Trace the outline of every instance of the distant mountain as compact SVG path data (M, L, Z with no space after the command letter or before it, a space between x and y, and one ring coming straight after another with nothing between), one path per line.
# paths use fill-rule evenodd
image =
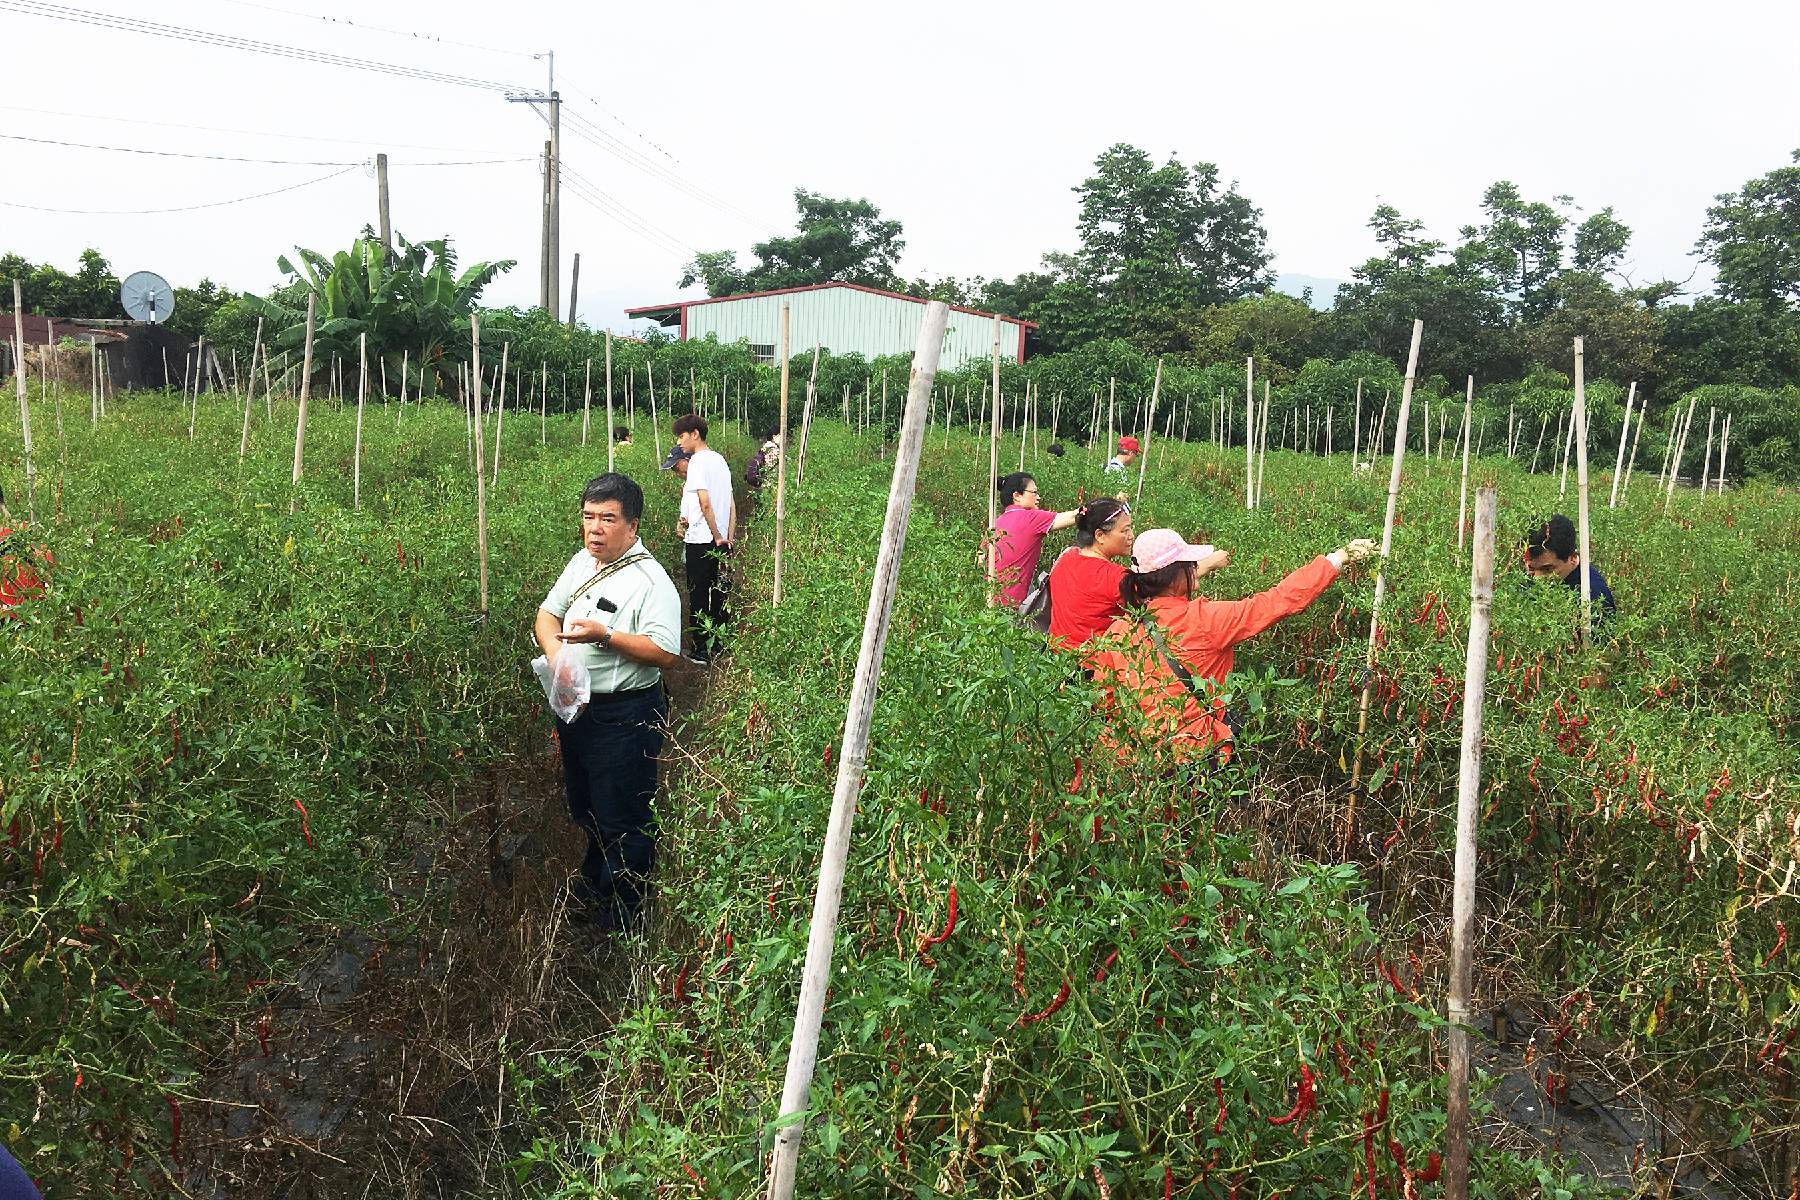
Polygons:
M1301 297L1306 288L1310 288L1312 292L1312 306L1320 310L1329 309L1338 288L1345 281L1301 274L1280 273L1277 277L1274 290L1297 298Z

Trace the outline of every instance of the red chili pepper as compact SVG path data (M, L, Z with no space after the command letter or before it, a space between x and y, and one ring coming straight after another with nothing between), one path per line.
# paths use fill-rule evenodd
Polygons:
M685 960L679 969L674 986L674 999L677 1004L682 1004L686 1002L686 983L689 972L689 965Z
M1783 949L1787 941L1787 933L1784 922L1776 919L1777 937L1775 943L1762 961L1761 967L1767 968L1774 959Z
M1293 1108L1281 1117L1268 1117L1268 1123L1277 1126L1304 1121L1305 1116L1311 1111L1313 1100L1313 1078L1308 1065L1303 1062L1299 1065L1301 1076Z
M830 769L833 746L828 742L824 749L823 760L823 764L826 769Z
M309 817L306 807L297 797L293 802L295 808L300 812L303 836L306 844L309 848L313 846L313 841L309 825Z
M1164 1200L1172 1200L1173 1194L1173 1177L1171 1168L1165 1164L1163 1180L1163 1194Z
M1094 843L1098 843L1101 839L1101 828L1102 824L1100 815L1097 813L1092 817L1091 835L1091 839Z
M1043 1009L1035 1013L1022 1013L1018 1020L1019 1026L1040 1022L1055 1014L1066 1002L1070 993L1070 982L1065 978L1060 987L1054 999Z
M947 913L945 925L940 933L922 938L920 944L921 949L944 942L954 931L956 925L958 906L956 886L952 884L948 890Z
M1376 1192L1374 1141L1376 1121L1372 1114L1364 1113L1362 1117L1364 1162L1364 1171L1368 1200L1375 1200Z
M169 1111L171 1124L170 1156L173 1162L180 1166L183 1160L180 1148L182 1117L180 1104L174 1097L165 1093L164 1097Z
M1351 1062L1341 1040L1334 1040L1333 1051L1339 1067L1341 1076L1344 1082L1349 1082L1351 1071Z
M683 1161L681 1164L682 1169L704 1193L707 1186L704 1178L697 1173L687 1162Z
M1429 1183L1437 1181L1441 1174L1441 1156L1436 1152L1428 1152L1427 1163L1426 1167L1413 1175L1413 1179L1419 1182Z
M1115 948L1108 954L1094 974L1093 978L1096 983L1104 982L1107 977L1109 970L1119 957L1119 951Z
M1066 790L1067 794L1076 794L1080 791L1083 772L1083 760L1076 757L1074 775Z
M1015 956L1013 976L1013 987L1022 1002L1028 997L1024 985L1026 962L1025 954L1022 943L1015 944Z
M1222 1134L1225 1126L1227 1115L1227 1106L1221 1078L1215 1077L1214 1082L1215 1095L1217 1102L1217 1115L1213 1131L1214 1135Z

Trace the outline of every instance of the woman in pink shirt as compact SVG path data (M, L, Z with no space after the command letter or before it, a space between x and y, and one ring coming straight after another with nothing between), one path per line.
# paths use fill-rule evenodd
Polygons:
M1000 602L1009 607L1017 607L1025 598L1039 568L1043 543L1048 532L1070 527L1076 522L1076 511L1054 512L1043 510L1037 483L1031 474L1019 472L1006 475L998 481L998 490L1004 509L995 519L994 581L998 584Z

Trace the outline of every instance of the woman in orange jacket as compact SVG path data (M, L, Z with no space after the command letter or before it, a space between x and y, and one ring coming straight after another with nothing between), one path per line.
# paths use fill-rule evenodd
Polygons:
M1088 663L1100 683L1135 695L1144 719L1139 737L1166 746L1176 762L1196 761L1219 748L1222 760L1229 760L1233 735L1222 699L1201 700L1233 669L1235 647L1280 620L1306 609L1337 577L1343 565L1375 555L1375 542L1361 538L1292 572L1272 588L1242 600L1214 600L1194 594L1199 577L1227 564L1230 555L1206 545L1190 545L1174 530L1153 529L1136 536L1132 566L1119 586L1126 615L1113 620L1105 636L1091 644Z

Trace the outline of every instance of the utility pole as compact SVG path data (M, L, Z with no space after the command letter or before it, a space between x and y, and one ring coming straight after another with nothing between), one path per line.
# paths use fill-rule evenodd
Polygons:
M393 246L388 173L388 155L384 151L375 156L378 195L379 229L384 247L391 253Z
M546 52L548 75L546 91L538 95L507 96L509 102L547 105L550 137L545 144L543 167L542 217L540 287L540 307L546 314L558 315L560 307L560 98L554 87L554 50Z
M580 262L580 252L574 252L572 260L572 274L567 323L571 329L577 324L578 295Z

